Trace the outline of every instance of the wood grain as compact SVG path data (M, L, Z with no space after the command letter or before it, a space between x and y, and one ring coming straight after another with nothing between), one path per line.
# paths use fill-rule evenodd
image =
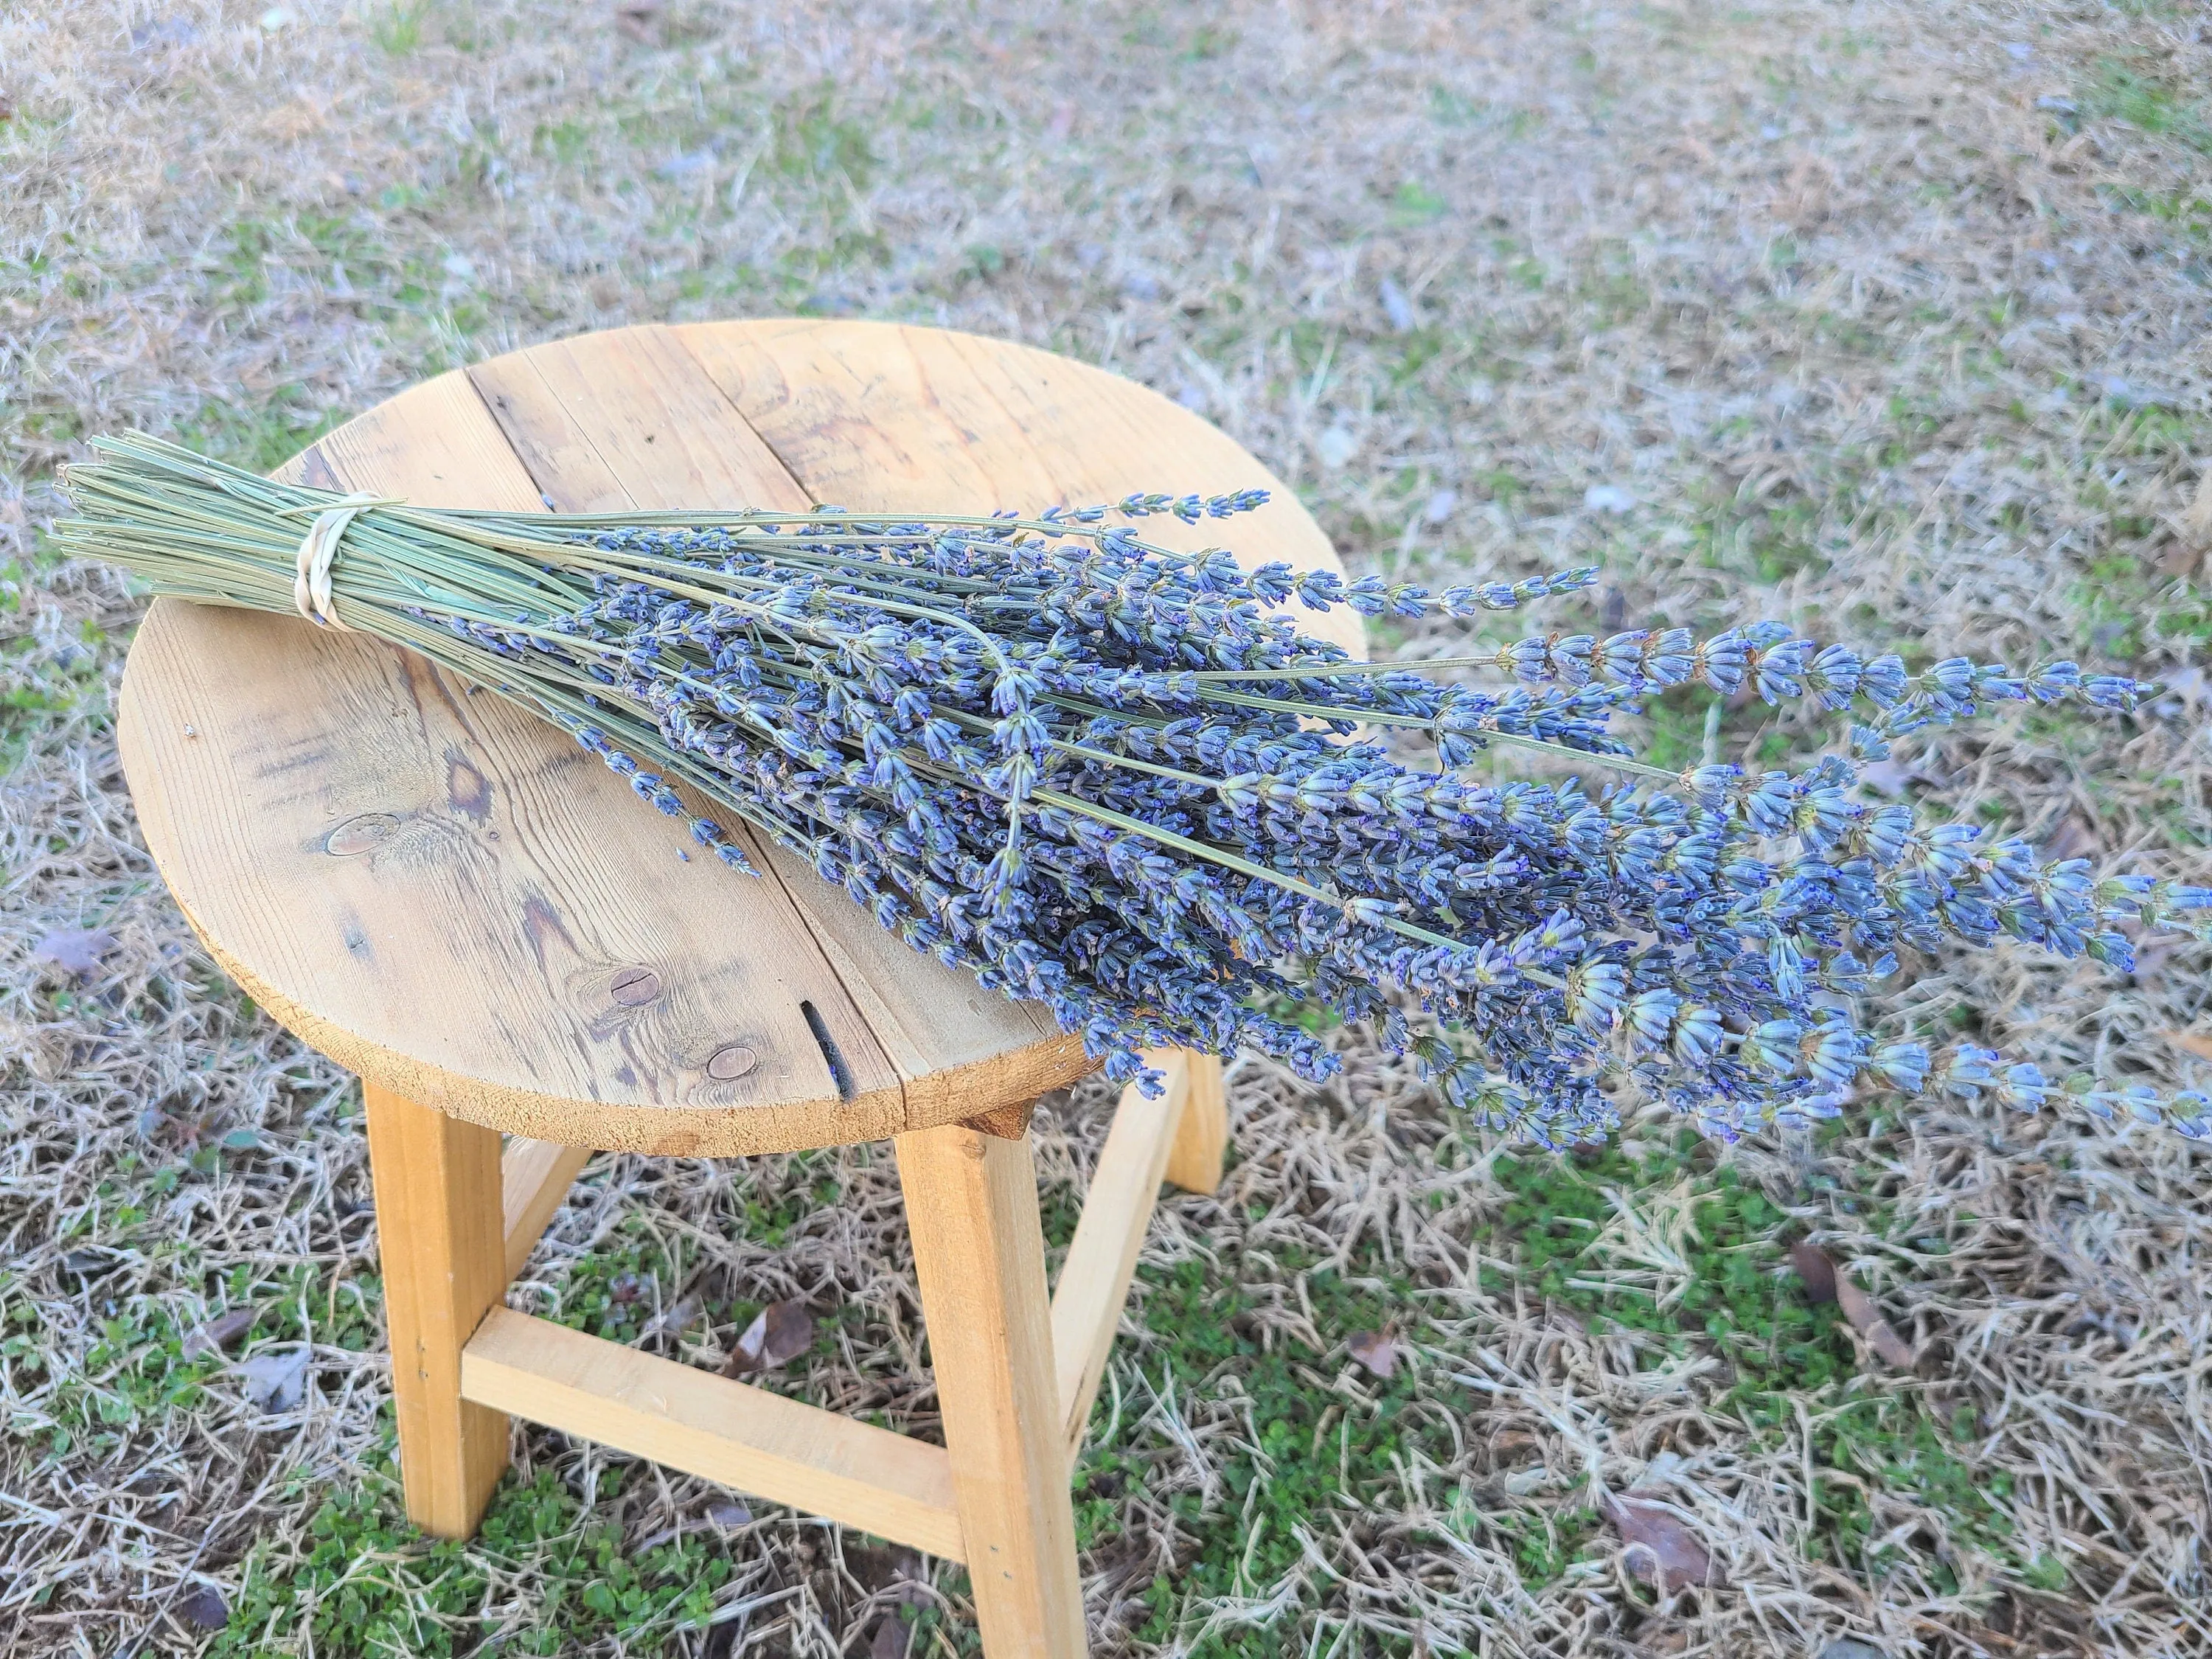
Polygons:
M149 843L186 915L222 965L269 1012L344 1065L416 1101L516 1134L577 1146L720 1156L862 1139L994 1112L1073 1079L1088 1064L1038 1006L1011 1002L907 948L781 850L757 852L769 879L749 884L708 860L682 858L683 840L557 732L391 647L292 621L161 601L140 631L121 695L118 734ZM423 503L510 508L808 503L946 507L1103 496L1178 482L1216 489L1274 482L1222 434L1141 387L1040 352L939 331L864 324L777 322L627 330L537 348L420 385L321 440L285 471L325 487L389 491ZM1222 538L1298 564L1334 563L1318 527L1285 495ZM1200 544L1215 532L1156 520L1164 537ZM634 1002L615 993L649 975L657 994Z
M489 361L466 371L529 472L562 512L611 512L629 507L695 507L732 510L757 507L800 512L813 505L803 489L669 329L644 326L579 336Z
M405 1510L414 1523L441 1537L464 1538L473 1533L508 1458L508 1424L503 1413L462 1398L461 1351L489 1310L499 1304L507 1283L501 1241L500 1146L496 1132L455 1120L368 1083L364 1091Z
M1028 1139L1010 1140L953 1125L902 1134L895 1146L981 1640L989 1659L1077 1659L1085 1650L1084 1608L1077 1576L1073 1512L1055 1380L1034 1167Z
M1217 428L1154 392L1112 374L1024 346L939 329L864 322L781 319L744 325L689 325L672 331L813 499L860 510L955 511L1112 501L1135 490L1267 489L1274 499L1253 514L1188 526L1166 515L1140 521L1145 537L1183 550L1227 542L1249 563L1279 558L1297 569L1343 569L1326 535L1282 483ZM1361 619L1347 609L1321 614L1297 608L1285 611L1301 629L1365 655ZM1225 1110L1203 1114L1182 1168L1197 1182L1206 1167L1205 1131L1226 1134ZM873 957L900 948L875 927L853 928L848 921L833 948ZM948 1068L935 1076L948 1089L1001 1093L988 1061L971 1076Z
M587 336L480 366L470 374L542 489L566 511L750 505L802 511L817 499L790 475L670 330L647 327ZM785 890L856 1014L831 1032L851 1060L865 1051L902 1090L906 1127L919 1127L990 1109L1021 1105L1088 1070L1079 1040L1062 1036L1043 1009L983 991L972 978L911 951L798 859L755 836L756 861Z
M480 398L465 375L454 372L422 382L329 434L277 470L277 476L331 490L373 489L428 507L470 507L536 512L544 507L538 492L496 424L486 417Z
M339 1061L422 1103L521 1134L573 1145L713 1155L885 1135L904 1126L903 1092L785 890L678 854L685 842L559 732L492 695L479 695L411 654L358 635L331 635L298 621L161 602L134 642L118 733L149 843L182 907L222 963L270 1012ZM313 461L331 487L390 490L430 505L538 506L540 492L465 377L447 376L404 394L323 441ZM833 1038L849 1041L845 1092L805 1012L811 1002ZM641 1000L621 989L642 975L655 989Z
M517 1416L955 1561L965 1559L950 1462L945 1449L688 1365L654 1357L501 1307L488 1316L461 1357L461 1390L480 1407Z
M1206 1058L1173 1049L1147 1053L1147 1062L1163 1071L1166 1085L1161 1095L1148 1099L1133 1083L1123 1090L1097 1162L1085 1205L1052 1297L1050 1322L1065 1453L1071 1460L1079 1448L1112 1347L1145 1236L1154 1211L1176 1129L1189 1098L1194 1066Z
M778 319L735 328L708 323L673 330L778 457L816 498L861 510L958 511L1111 501L1135 490L1221 492L1266 488L1274 499L1254 514L1188 526L1164 514L1139 522L1144 537L1181 550L1228 544L1247 564L1279 558L1297 569L1342 569L1328 538L1283 483L1215 426L1154 392L1101 369L1021 345L941 329L854 321ZM1303 629L1361 651L1360 618L1346 609L1321 614L1297 608L1287 612Z

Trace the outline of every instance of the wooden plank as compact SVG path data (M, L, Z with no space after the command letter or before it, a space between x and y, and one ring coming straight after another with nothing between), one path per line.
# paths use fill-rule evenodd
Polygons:
M527 473L532 492L560 511L592 511L729 502L802 507L808 504L776 459L665 330L648 327L586 335L493 360L466 371L466 382ZM720 947L723 965L746 983L720 988L723 1006L744 1009L755 1028L769 1028L766 1043L750 1034L707 1050L707 1061L732 1048L749 1055L742 1076L751 1098L808 1102L836 1123L805 1132L801 1144L888 1133L905 1122L901 1084L820 949L808 949L811 929L786 889L736 879L709 860L694 862L727 890ZM633 803L625 835L642 842L665 828L640 817ZM726 825L761 864L767 848L741 824Z
M1085 468L1079 454L1057 454L1012 424L967 364L931 348L940 331L884 324L779 319L731 326L717 324L680 325L674 331L710 376L788 468L817 499L861 510L977 512L1006 505L1035 509L1054 503Z
M1077 1571L1072 1505L1057 1395L1036 1183L1030 1143L984 1134L956 1124L909 1133L897 1138L896 1157L982 1644L991 1659L1077 1659L1085 1650L1084 1609Z
M545 494L568 512L758 505L801 511L811 503L751 429L665 329L647 327L582 336L476 366L470 377ZM817 1067L829 1058L805 1009L811 1006L845 1072L845 1086L894 1128L906 1126L904 1079L814 936L803 908L822 899L852 908L851 899L814 879L810 891L795 895L779 871L762 888L781 902L759 905L745 939L751 953L777 966L790 985L777 1011L802 1024L815 1044ZM757 865L767 857L765 842L747 834Z
M914 951L841 890L832 888L797 857L770 846L763 866L792 892L813 930L817 944L835 967L904 1080L906 1127L917 1128L1018 1106L1093 1070L1079 1036L1061 1033L1043 1006L986 990L971 975Z
M461 1381L461 1351L488 1311L499 1304L507 1282L501 1240L500 1145L496 1132L447 1116L370 1083L363 1085L406 1513L416 1524L441 1537L461 1539L472 1534L508 1461L508 1424L501 1413L464 1399Z
M818 939L907 1081L908 1127L926 1127L1024 1102L1090 1069L1079 1038L1061 1033L1043 1007L982 991L970 977L917 957L854 905L811 902L824 888L800 861L778 851L769 855L775 873L804 896ZM896 356L860 368L829 356L811 365L825 377L794 407L781 406L780 431L805 459L805 469L793 474L798 500L875 505L880 495L852 489L854 480L897 477L910 492L899 504L968 507L993 488L981 463L1010 464L1011 455L971 456L945 447L936 436L927 387L902 380L896 395L885 397L886 377L898 372ZM758 410L790 404L791 388L779 380L775 397L728 395L747 386L741 364L753 360L755 343L782 325L748 322L668 331L696 362L698 372L754 431ZM898 338L890 330L865 330L867 340L893 347ZM909 485L921 477L937 492L927 502L912 495ZM770 445L781 465L791 462L781 445ZM930 474L933 463L954 469L948 477Z
M1171 547L1191 549L1226 541L1251 562L1279 557L1298 568L1342 568L1325 534L1283 484L1219 429L1147 389L1103 371L1025 347L937 329L842 320L781 319L679 326L672 331L812 498L862 509L963 511L1115 499L1139 488L1269 489L1276 499L1251 516L1188 526L1166 516L1142 521L1143 534ZM985 1043L973 1043L974 1060L953 1054L950 1035L911 1045L909 1121L940 1121L955 1115L921 1096L928 1088L939 1098L1019 1097L1058 1057L1029 1051L1035 1070L1011 1078ZM872 926L854 927L833 908L817 914L844 927L824 943L854 987L895 982L884 957L903 949ZM1365 655L1359 617L1346 609L1323 616L1297 607L1288 613L1303 627ZM916 1020L906 1009L890 1008L871 1017L894 1055ZM1197 1180L1206 1166L1203 1138L1193 1143L1188 1171Z
M501 1158L505 1265L508 1281L519 1276L555 1212L561 1206L570 1187L593 1153L593 1150L517 1136L508 1139Z
M901 1094L878 1063L848 1097L806 1017L805 1002L840 996L835 975L784 890L693 855L683 828L645 810L622 781L544 720L362 635L327 636L299 620L161 601L135 641L118 738L149 843L175 896L223 967L275 1018L343 1065L438 1109L537 1139L678 1155L725 1156L882 1137L902 1127Z
M579 336L476 365L467 372L532 475L563 512L612 512L632 507L805 511L814 502L669 329L652 325Z
M422 383L324 436L278 473L311 485L332 489L374 489L427 507L484 507L525 511L540 511L544 505L534 483L495 423L487 417L477 393L464 374L453 371Z
M1124 1089L1100 1155L1051 1304L1053 1347L1066 1452L1071 1460L1079 1448L1110 1352L1179 1121L1186 1112L1194 1056L1182 1050L1148 1051L1147 1061L1164 1073L1165 1087L1160 1096L1147 1099L1133 1083Z
M542 487L566 510L760 506L803 511L817 499L789 474L671 330L647 326L579 337L476 367L470 374ZM767 846L756 860L789 894L844 994L813 999L856 1073L874 1056L901 1088L905 1128L1028 1102L1090 1069L1079 1039L1063 1036L1043 1009L982 991L972 978L911 951L796 857Z
M654 1357L501 1307L487 1317L461 1358L461 1391L472 1401L956 1561L964 1559L950 1462L945 1449L698 1369Z
M1266 488L1274 499L1252 514L1188 526L1165 515L1140 521L1145 538L1180 550L1227 544L1248 564L1279 558L1300 569L1342 568L1325 534L1284 483L1219 428L1156 392L1101 369L1015 343L934 328L836 319L781 319L738 325L690 325L674 331L774 452L816 498L861 509L973 512L1116 500L1133 490L1222 492ZM1364 654L1360 618L1346 608L1319 614L1295 605L1285 611L1301 628Z
M1164 1178L1175 1186L1195 1194L1211 1194L1218 1188L1222 1176L1229 1131L1223 1061L1217 1056L1189 1054L1189 1087L1164 1172Z

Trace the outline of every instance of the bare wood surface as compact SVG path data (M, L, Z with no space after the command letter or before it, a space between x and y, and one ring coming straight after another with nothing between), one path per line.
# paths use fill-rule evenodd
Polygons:
M344 1066L425 1103L507 1131L565 1144L708 1156L880 1136L904 1127L902 1094L787 893L703 859L678 859L688 840L639 805L623 781L543 721L362 635L321 638L305 623L161 600L135 641L118 732L147 838L180 905L220 962L271 1014ZM860 1083L846 1099L805 1011L811 1000L830 1030L856 1035L845 1060Z
M1077 1576L1073 1513L1055 1379L1035 1175L1029 1141L996 1138L956 1124L902 1134L896 1140L896 1156L979 1626L990 1659L1075 1659L1085 1651L1084 1609Z
M480 1407L520 1417L956 1561L964 1559L950 1464L945 1449L689 1365L655 1357L502 1307L487 1317L461 1358L461 1390Z
M536 512L544 507L539 492L464 374L447 374L419 384L330 433L276 470L276 477L331 490L370 489L428 507L472 507Z
M528 471L562 512L611 512L630 507L708 506L804 511L812 504L805 492L668 329L651 325L574 337L491 360L466 371Z
M1080 1445L1113 1344L1144 1238L1154 1210L1178 1121L1185 1113L1194 1063L1205 1058L1181 1050L1148 1052L1147 1061L1162 1071L1166 1084L1160 1096L1147 1099L1134 1083L1125 1088L1119 1101L1051 1302L1053 1349L1066 1454L1071 1460Z
M462 1398L461 1351L488 1311L499 1304L507 1282L501 1240L500 1144L496 1132L452 1118L368 1083L364 1092L405 1508L410 1521L438 1536L459 1539L471 1534L508 1460L509 1427L503 1413Z
M1175 1186L1195 1194L1211 1194L1218 1188L1222 1176L1229 1133L1223 1061L1218 1056L1189 1054L1189 1085L1165 1168L1164 1178Z
M294 620L159 602L140 631L121 696L118 734L149 843L185 913L222 966L270 1012L344 1065L417 1101L514 1133L568 1145L717 1156L870 1139L1019 1105L1087 1069L1079 1045L1035 1006L1013 1003L907 948L780 849L757 854L770 879L750 883L702 858L562 733L395 649ZM1134 488L1271 484L1256 463L1194 415L1118 378L1023 348L931 331L823 320L625 330L537 348L422 384L325 437L285 471L322 486L389 491L428 505L603 507L758 504L966 507L1114 496ZM1287 496L1245 521L1195 529L1152 520L1164 538L1232 539L1249 554L1333 564L1318 528Z
M592 1154L592 1148L570 1146L518 1136L508 1139L501 1156L505 1270L508 1282L519 1276L555 1212L560 1207L568 1191Z
M1254 514L1190 526L1164 514L1140 521L1144 538L1182 550L1230 544L1248 563L1279 558L1300 569L1342 568L1325 535L1282 483L1220 429L1158 393L1106 371L1028 347L951 331L883 323L775 319L735 328L708 323L674 330L783 462L821 500L861 509L969 511L980 501L1027 509L1114 500L1138 489L1210 494L1264 488L1275 498ZM1287 611L1303 629L1362 652L1360 618L1346 608L1319 614L1299 607Z

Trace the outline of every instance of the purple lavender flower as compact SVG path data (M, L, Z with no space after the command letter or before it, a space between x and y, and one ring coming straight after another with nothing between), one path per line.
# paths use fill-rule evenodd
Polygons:
M1318 1078L1335 1058L1304 1032L1262 1012L1283 995L1310 994L1418 1059L1448 1096L1485 1121L1557 1145L1603 1131L1624 1097L1662 1099L1723 1135L1830 1117L1859 1084L2039 1106L2054 1092L2035 1068L1965 1045L1938 1068L1916 1042L1877 1043L1829 1000L1861 995L1895 969L1894 946L2014 938L2065 956L2121 951L2114 920L2194 928L2209 896L2195 888L2090 882L2077 861L2039 866L2024 848L1856 799L1852 764L1832 756L1797 774L1712 766L1678 779L1633 763L1607 723L1638 697L1685 681L1867 712L1866 742L2026 699L2122 706L2132 695L2055 664L2024 678L1959 658L1920 673L1762 623L1698 642L1684 630L1528 638L1475 660L1516 683L1488 692L1349 658L1297 632L1273 606L1459 612L1579 586L1588 574L1445 594L1157 549L1088 508L948 530L916 523L604 532L592 606L510 641L516 650L568 657L590 637L614 682L581 692L591 744L629 772L618 726L696 762L692 782L849 890L890 930L1011 994L1042 1000L1120 1076L1136 1074L1139 1046L1257 1047ZM1579 782L1488 784L1461 769L1495 744L1542 746L1639 775L1591 796ZM708 574L720 604L669 599L652 573L670 564ZM1437 753L1425 767L1362 732L1418 732ZM2141 1099L2106 1091L2081 1097L2097 1115L2140 1116ZM1190 515L1194 498L1145 495L1118 510ZM664 780L638 772L632 786L665 808Z
M358 516L332 580L347 616L539 709L738 871L763 838L791 851L910 946L1046 1008L1119 1079L1141 1079L1146 1047L1261 1050L1314 1080L1338 1066L1330 1048L1278 1012L1286 1000L1315 1000L1413 1059L1449 1103L1486 1127L1561 1146L1602 1134L1626 1109L1658 1102L1722 1138L1831 1118L1862 1087L2080 1111L2212 1139L2212 1099L2069 1080L1968 1043L1939 1056L1906 1033L1879 1040L1860 1012L1907 948L2020 944L2126 968L2132 932L2211 935L2212 890L2114 875L1857 798L1855 760L1830 754L1798 770L1650 767L1611 727L1644 698L1680 684L1809 703L1839 717L1853 757L1878 759L1899 738L2019 703L2128 712L2154 688L2055 661L2024 672L1955 657L1920 671L1761 621L1699 641L1684 629L1530 636L1448 663L1365 664L1297 629L1304 610L1478 617L1589 586L1593 570L1425 590L1162 548L1113 520L1233 518L1266 499L1247 491L965 517L757 513L639 525L409 510L409 531L502 551L472 586L460 558L416 568L376 507ZM1591 779L1498 781L1474 768L1500 745L1571 759ZM276 486L145 447L181 487L276 492Z

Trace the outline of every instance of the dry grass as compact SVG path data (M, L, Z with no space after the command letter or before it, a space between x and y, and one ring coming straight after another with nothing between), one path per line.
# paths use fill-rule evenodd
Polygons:
M1594 557L1610 573L1598 618L1780 617L1861 642L2124 664L2179 688L2140 720L2026 721L1935 745L1890 781L1938 813L1996 821L2135 867L2206 875L2204 520L2191 519L2212 386L2212 51L2191 3L1560 3L1158 7L471 3L0 3L0 886L1 1648L10 1654L400 1650L872 1653L969 1646L960 1578L780 1513L738 1525L707 1491L533 1432L485 1540L434 1551L395 1524L359 1107L346 1079L240 1002L190 938L137 843L106 717L137 602L112 575L41 556L54 465L98 429L143 425L264 464L408 380L512 344L628 319L845 309L1018 336L1120 368L1209 413L1293 481L1358 565L1498 574ZM1092 1624L1100 1651L1811 1655L1847 1632L1890 1655L2205 1655L2212 1264L2203 1153L2069 1122L1868 1108L1838 1137L1682 1158L1647 1132L1636 1158L1534 1166L1463 1141L1411 1080L1349 1040L1346 1080L1317 1095L1255 1063L1235 1074L1237 1165L1220 1200L1165 1204L1081 1478ZM517 1294L625 1336L688 1296L691 1317L646 1340L709 1360L761 1302L804 1294L824 1323L790 1387L930 1431L894 1185L878 1150L730 1164L599 1162ZM2212 1030L2205 952L2161 950L2133 981L2015 958L1922 963L1900 1013L1978 1031L2038 1060L2203 1085L2206 1063L2157 1034ZM1596 1504L1632 1487L1675 1504L1733 1583L1661 1598L1631 1577ZM1887 1372L1794 1288L1778 1243L1791 1229L1823 1241L1923 1349L1917 1373ZM246 1352L311 1352L305 1400L264 1411L229 1362L182 1359L183 1336L225 1306L259 1310ZM1103 1102L1082 1091L1042 1135L1057 1227L1082 1186ZM114 935L101 975L79 983L34 958L43 934L80 926ZM1416 1358L1387 1385L1347 1359L1346 1336L1393 1320ZM1807 738L1729 710L1723 748L1780 753ZM1654 743L1693 753L1703 708L1655 711Z

